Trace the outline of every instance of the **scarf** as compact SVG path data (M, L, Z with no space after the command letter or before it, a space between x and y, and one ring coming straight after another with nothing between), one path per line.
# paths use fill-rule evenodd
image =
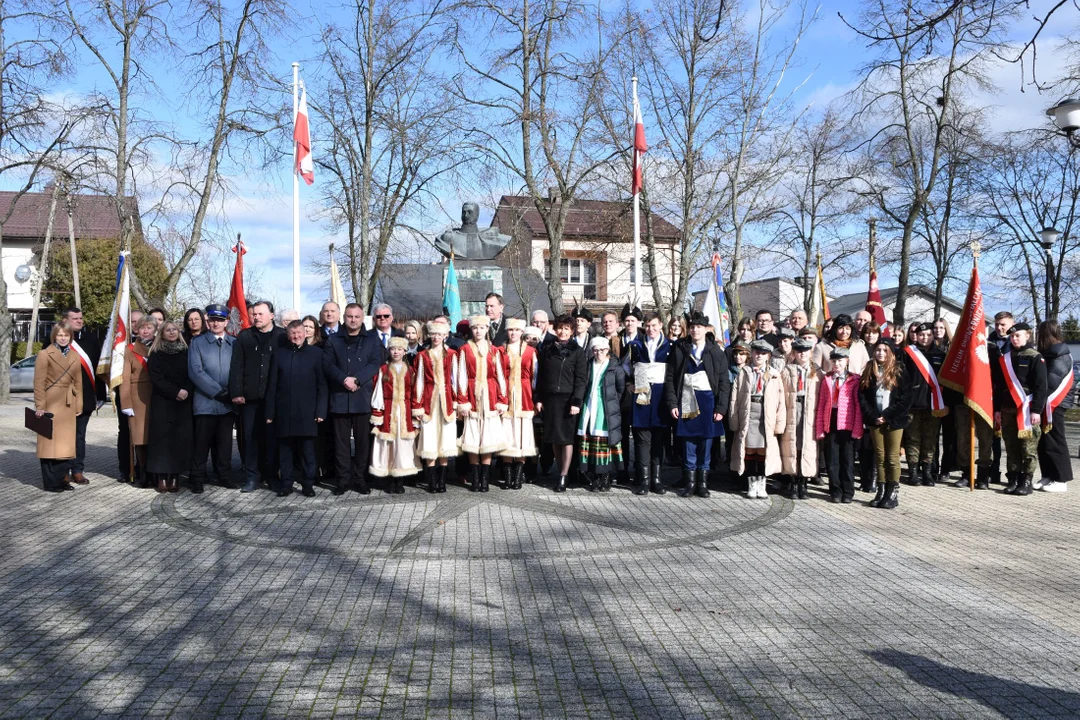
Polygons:
M165 354L176 354L186 350L186 345L182 340L178 339L174 341L169 341L162 339L157 345L156 352L161 352Z

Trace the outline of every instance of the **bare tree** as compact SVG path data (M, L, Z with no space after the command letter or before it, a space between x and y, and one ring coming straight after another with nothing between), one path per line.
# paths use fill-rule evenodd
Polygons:
M455 144L454 126L447 117L453 106L440 65L442 48L440 44L446 9L442 0L413 0L401 4L380 0L357 0L349 7L350 23L323 28L321 60L327 71L317 81L319 101L312 106L329 137L316 156L317 165L334 179L323 193L331 226L345 229L348 239L336 252L342 253L350 270L353 293L359 302L369 306L375 291L375 282L394 242L410 234L419 234L424 203L439 178L452 171L461 162L462 152Z
M900 5L884 0L868 0L858 31L878 54L864 69L864 77L855 95L862 101L861 117L871 133L864 149L877 163L865 180L865 190L888 220L900 229L898 293L892 322L901 328L905 321L906 295L912 268L912 240L923 212L944 171L951 120L958 100L964 89L984 82L980 70L991 53L1005 18L994 13L994 4L981 2L957 4L951 14L928 27L924 27L930 0L905 0Z
M476 107L476 113L465 125L471 149L485 159L490 172L521 184L542 219L549 247L547 262L548 296L554 313L561 314L564 304L561 276L562 242L572 204L602 166L620 151L614 147L597 148L592 141L605 87L602 69L613 48L600 40L599 24L592 26L593 15L581 0L502 1L474 0L468 5L478 12L475 35L458 25L454 36L460 59L468 71L456 77L455 96L466 106Z

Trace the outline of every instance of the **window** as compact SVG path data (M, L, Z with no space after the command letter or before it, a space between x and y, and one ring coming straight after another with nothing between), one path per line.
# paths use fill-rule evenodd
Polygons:
M561 258L561 281L568 285L581 286L579 293L577 288L567 289L576 294L582 294L585 300L596 300L596 262L578 258Z
M646 257L641 257L640 264L642 272L642 284L646 284L651 282L651 278L649 271L648 261ZM631 262L629 275L631 284L635 282L635 262Z

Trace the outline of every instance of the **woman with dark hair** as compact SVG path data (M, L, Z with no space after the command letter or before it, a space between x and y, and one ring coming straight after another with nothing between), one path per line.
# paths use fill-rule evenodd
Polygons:
M1065 434L1065 411L1072 406L1073 360L1058 322L1054 320L1045 320L1038 327L1038 349L1046 362L1048 395L1045 409L1042 413L1043 433L1039 439L1037 451L1041 477L1034 487L1047 492L1058 493L1067 491L1067 484L1073 477L1069 451Z
M870 320L863 328L859 335L859 339L861 339L869 354L880 339L882 334L881 327L878 323Z
M178 476L190 470L192 457L193 427L192 394L194 387L188 373L188 348L176 323L168 320L162 325L150 350L147 366L153 388L147 448L147 472L157 474L157 492L178 492Z
M868 503L872 508L890 509L897 507L901 469L899 456L904 430L909 425L910 393L910 379L905 369L905 364L897 359L894 343L889 339L882 339L875 345L873 358L864 370L860 383L859 399L863 420L868 427L873 446L879 481L875 498Z
M186 311L183 321L183 329L182 334L185 342L189 347L192 340L207 330L206 316L203 310L196 307L194 307Z
M913 322L909 324L907 332L904 337L900 342L900 347L902 348L907 346L916 344L919 328L922 323L918 322Z
M326 334L324 329L316 318L311 315L307 315L301 320L305 333L305 338L306 344L321 347L326 339Z
M585 394L588 371L585 351L576 343L571 340L574 332L574 319L567 315L557 317L553 325L556 340L542 346L536 388L535 409L544 416L543 439L552 444L559 471L559 478L554 488L555 492L565 492L571 462L577 425L577 420Z
M848 355L847 371L853 374L859 375L869 360L866 348L862 341L854 336L854 324L850 315L841 314L832 319L833 325L812 351L812 361L821 368L822 372L827 374L832 369L831 355L834 350L843 349L847 351Z

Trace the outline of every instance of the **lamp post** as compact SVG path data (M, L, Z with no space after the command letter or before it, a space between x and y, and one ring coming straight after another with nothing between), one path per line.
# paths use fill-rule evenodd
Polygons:
M1069 143L1072 148L1080 148L1080 133L1075 132L1080 129L1080 100L1073 98L1067 98L1047 110L1046 114L1053 119L1058 128L1064 132Z
M1052 250L1054 246L1061 234L1058 230L1052 227L1046 227L1039 232L1040 239L1040 243L1045 252L1045 266L1046 270L1045 291L1045 310L1044 319L1049 320L1054 318L1052 312L1053 266Z

